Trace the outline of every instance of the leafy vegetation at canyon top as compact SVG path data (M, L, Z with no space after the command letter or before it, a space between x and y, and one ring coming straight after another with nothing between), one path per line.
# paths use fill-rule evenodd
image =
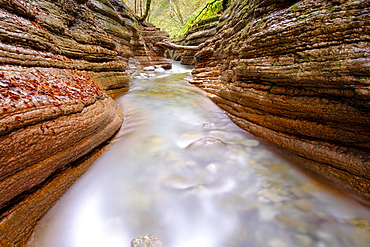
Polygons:
M219 14L225 9L232 0L123 0L129 7L134 14L144 21L146 20L152 23L156 26L170 33L172 38L179 37L183 35L192 28L201 26L209 20L216 19Z

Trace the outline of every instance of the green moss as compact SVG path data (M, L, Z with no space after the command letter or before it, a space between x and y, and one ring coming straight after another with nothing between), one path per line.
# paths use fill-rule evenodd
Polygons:
M242 10L242 11L246 11L250 9L250 7L251 6L247 5L243 7Z
M333 12L337 11L342 7L338 6L334 6L332 7L327 7L325 8L327 11L332 13Z
M297 4L293 5L290 9L291 11L296 12L297 11L299 6L297 5L299 4Z
M356 79L360 80L370 78L367 76L355 76Z
M300 16L298 16L297 19L299 21L305 21L306 20L306 16L302 15Z
M217 21L218 21L219 17L218 14L223 11L222 0L215 1L209 0L208 3L207 7L205 9L203 6L193 13L188 19L183 27L172 34L172 38L184 36L186 33L193 29L200 29L205 25L212 22Z

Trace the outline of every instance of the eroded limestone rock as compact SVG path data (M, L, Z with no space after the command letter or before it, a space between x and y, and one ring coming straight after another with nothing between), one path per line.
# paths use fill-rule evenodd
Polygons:
M142 36L143 41L145 44L142 51L142 55L146 55L140 59L144 58L148 59L147 65L156 65L160 66L165 69L169 69L173 66L171 60L167 59L165 53L166 49L162 47L156 45L156 43L169 38L169 34L165 31L161 31L159 28L151 27L146 27L142 26L140 31L140 35ZM142 60L140 64L145 64Z
M202 44L202 50L195 55L197 62L196 68L193 72L195 77L192 82L207 91L211 99L226 111L234 122L255 135L286 149L302 158L304 166L333 180L355 191L365 199L370 200L370 165L370 117L369 42L370 6L368 1L267 1L240 1L236 0L221 20L215 37Z
M135 56L134 51L135 44L140 40L137 24L122 1L112 0L68 0L58 1L42 0L38 1L24 0L0 0L0 164L0 246L23 246L36 223L77 178L84 172L107 144L107 140L118 130L124 118L118 106L107 94L113 95L127 91L129 76L126 71L129 59Z
M182 39L177 41L180 45L189 46L195 46L197 47L208 39L213 37L216 33L217 23L218 25L218 20L214 21L213 19L210 19L208 24L206 21L206 24L199 27L193 29L188 32ZM195 65L196 60L195 62L194 56L197 52L198 48L197 50L188 50L181 52L173 52L172 56L174 60L181 60L181 64L188 65Z

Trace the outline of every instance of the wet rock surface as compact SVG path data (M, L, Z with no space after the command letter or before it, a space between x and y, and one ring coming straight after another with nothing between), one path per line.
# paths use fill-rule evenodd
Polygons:
M22 246L30 234L34 225L79 176L85 171L99 151L94 149L98 146L101 148L107 145L107 141L120 127L124 117L118 106L109 96L115 96L128 91L129 71L130 59L136 61L139 68L148 64L141 64L136 57L135 48L145 46L145 42L140 35L139 30L140 25L121 1L115 0L69 0L57 1L43 0L39 1L25 0L0 0L0 164L0 246Z
M258 247L287 247L308 246L364 247L369 241L370 209L350 200L341 188L330 190L306 176L294 167L287 155L234 125L221 109L214 105L200 89L179 80L188 74L177 75L176 69L181 73L188 72L174 63L172 71L156 72L156 77L135 79L129 93L117 99L118 103L125 106L126 123L115 137L110 148L70 189L42 219L36 229L29 247L78 247L82 246L97 247L105 246L114 247L130 246L130 243L145 246L158 245L158 238L165 246ZM209 153L216 159L210 158Z
M146 235L133 239L131 243L131 247L162 247L162 244L158 237L151 235Z
M369 3L365 1L266 1L255 2L234 1L228 12L221 20L215 37L206 41L202 46L202 50L195 55L197 62L192 82L208 92L211 99L227 112L234 122L255 135L280 146L301 157L304 166L353 190L367 200L370 200L369 187L370 142L369 69Z
M182 38L180 40L175 41L181 45L192 46L197 46L201 44L207 40L207 39L211 38L216 34L216 30L218 23L218 21L211 20L210 23L205 22L207 23L206 24L191 30ZM194 59L194 55L198 52L196 51L185 51L181 52L177 51L171 54L172 58L177 61L181 61L181 64L186 65L195 65L196 60Z
M136 51L136 54L140 54L141 58L137 56L142 65L155 65L160 66L165 69L170 69L172 66L172 61L169 59L167 59L165 53L166 49L156 45L156 43L163 41L161 40L169 39L169 35L167 31L162 31L158 28L152 26L144 27L146 26L141 26L139 31L141 36L144 43L145 44L141 50Z

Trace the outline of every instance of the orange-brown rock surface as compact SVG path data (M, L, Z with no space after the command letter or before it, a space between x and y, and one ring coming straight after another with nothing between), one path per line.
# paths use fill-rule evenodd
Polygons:
M77 178L84 172L107 144L107 140L118 130L122 123L123 116L117 104L108 96L127 91L129 76L127 69L130 59L137 59L136 48L147 46L139 32L139 24L120 0L42 0L38 1L26 0L0 0L0 233L0 246L23 246L36 223Z
M370 5L368 1L360 0L292 1L248 1L236 0L221 20L216 35L202 44L202 50L195 55L197 62L192 82L208 92L210 98L226 111L235 123L257 136L286 149L301 158L302 165L354 191L365 199L370 201L370 69Z
M215 35L217 26L218 24L218 20L214 20L214 18L205 21L205 24L199 27L194 28L187 32L187 34L181 39L176 42L180 44L180 45L191 46L197 46L201 44L207 40L207 39L211 38ZM195 55L197 51L191 50L186 50L188 51L178 52L173 52L172 56L174 60L180 60L181 62L180 63L184 65L195 65L196 60L195 62L194 55Z

